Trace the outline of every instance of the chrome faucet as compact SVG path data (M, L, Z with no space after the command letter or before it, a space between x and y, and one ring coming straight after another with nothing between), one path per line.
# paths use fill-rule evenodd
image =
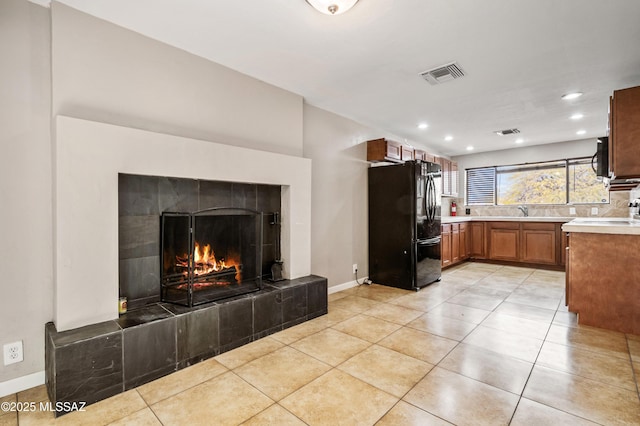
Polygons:
M519 206L518 205L518 210L521 210L526 218L529 214L528 210L528 207L526 206L521 206L523 205Z

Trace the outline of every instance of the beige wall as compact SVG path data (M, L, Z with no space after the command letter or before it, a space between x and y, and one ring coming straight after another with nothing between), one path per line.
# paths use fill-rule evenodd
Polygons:
M302 97L252 78L181 50L161 43L54 2L52 6L52 46L53 116L62 115L204 140L210 140L233 145L292 155L302 156Z
M380 130L369 128L350 120L310 105L304 104L304 156L313 160L312 167L311 267L312 273L327 277L330 287L352 282L355 278L352 268L353 263L358 264L358 276L360 280L368 275L368 211L367 180L366 141L374 138L387 137L398 139Z
M50 120L49 15L48 10L23 0L1 0L0 5L0 155L0 285L2 293L0 300L0 345L20 340L24 343L24 362L5 366L0 361L0 391L2 382L43 370L44 361L44 324L52 319L52 269Z

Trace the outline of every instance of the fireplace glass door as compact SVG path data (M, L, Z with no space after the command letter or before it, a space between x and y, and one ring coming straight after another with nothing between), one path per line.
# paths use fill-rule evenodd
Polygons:
M262 228L263 221L262 213L253 210L236 208L215 208L190 213L172 212L163 212L161 219L161 301L188 306L192 306L259 290L262 286L261 270Z

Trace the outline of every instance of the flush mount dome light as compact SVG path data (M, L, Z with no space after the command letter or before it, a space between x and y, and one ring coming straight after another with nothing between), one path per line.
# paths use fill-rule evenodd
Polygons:
M586 130L579 130L575 133L578 135L582 135L586 134Z
M428 124L426 123L419 123L417 127L422 130L426 129L428 128Z
M581 92L575 92L571 93L568 93L562 96L562 99L565 100L570 100L575 99L583 95L583 93Z
M579 120L583 118L584 117L583 114L579 113L575 113L577 114L573 114L570 118L573 120Z
M356 4L358 0L306 0L310 5L319 11L325 14L330 15L338 15L346 12L350 9Z
M450 141L453 140L453 136L449 135L445 136L444 140L446 141Z

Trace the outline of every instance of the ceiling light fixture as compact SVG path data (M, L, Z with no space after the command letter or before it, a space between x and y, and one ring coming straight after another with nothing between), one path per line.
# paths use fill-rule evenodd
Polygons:
M575 113L577 114L573 114L570 118L573 120L578 120L583 118L584 117L583 114L579 113Z
M428 128L428 124L426 123L420 123L419 125L418 123L418 128L422 130L426 129Z
M453 140L453 136L449 135L445 136L444 140L446 141L450 141Z
M475 148L472 146L467 146L466 149L467 151L471 151Z
M521 138L519 138L515 140L516 145L517 144L520 144L524 142L525 141Z
M586 130L580 130L575 133L578 135L582 135L586 134Z
M346 12L350 9L356 4L358 0L306 0L311 6L322 13L329 15L338 15Z
M575 99L583 95L583 93L581 92L572 92L574 93L569 93L562 96L562 99L565 100L570 100Z

